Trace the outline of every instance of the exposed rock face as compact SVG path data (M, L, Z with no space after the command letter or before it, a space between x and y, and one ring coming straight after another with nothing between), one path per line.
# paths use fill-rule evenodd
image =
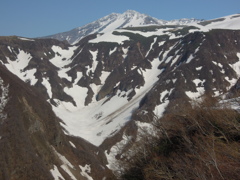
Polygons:
M96 179L100 178L113 179L113 176L106 166L106 160L102 151L94 146L79 138L64 135L64 130L60 125L61 120L57 118L53 112L49 103L47 103L45 99L35 88L31 87L12 74L4 67L0 64L1 91L2 97L1 95L0 141L0 148L1 152L0 157L0 179L7 179L11 180L16 179L41 179L45 180L56 178L59 171L62 178L71 180L73 175L77 179L83 179L88 176ZM91 164L89 171L85 172L81 167L84 167Z
M37 176L41 179L52 179L52 177L62 177L66 179L82 179L91 178L95 179L114 178L108 167L113 168L115 159L120 157L121 153L127 149L129 139L134 141L138 137L139 127L146 124L151 125L154 116L161 117L163 113L171 113L179 110L178 106L190 106L189 100L201 97L204 93L216 96L224 94L236 83L240 74L239 68L240 30L234 30L218 29L206 30L209 26L197 24L196 26L159 26L137 27L115 30L110 33L96 34L85 37L75 45L51 39L31 39L16 37L0 37L0 44L0 104L0 125L1 160L0 165L2 170L0 176L6 179L30 179ZM239 17L228 17L227 20L234 21ZM218 24L225 19L216 22ZM238 83L234 86L238 88Z

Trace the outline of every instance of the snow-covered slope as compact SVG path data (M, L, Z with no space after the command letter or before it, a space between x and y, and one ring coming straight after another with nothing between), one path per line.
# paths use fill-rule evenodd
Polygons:
M201 22L193 25L200 29L200 31L208 31L212 29L224 29L235 30L239 30L240 28L240 24L239 20L240 18L240 14L234 14L236 15L231 15L220 18L207 21Z
M133 10L129 10L123 13L124 14L113 13L93 22L81 27L76 28L70 31L56 34L55 35L47 36L49 38L54 38L60 40L67 40L69 43L74 44L84 37L90 34L99 33L104 33L115 30L116 29L128 27L133 27L149 25L188 25L194 23L199 22L202 20L190 19L182 19L169 21L161 20L158 19L144 14L142 14Z

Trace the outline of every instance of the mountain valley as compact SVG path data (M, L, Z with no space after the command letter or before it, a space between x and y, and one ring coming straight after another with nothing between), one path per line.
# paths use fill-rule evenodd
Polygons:
M214 20L204 21L195 20L189 21L167 22L144 16L134 11L128 11L122 15L112 14L94 23L99 27L94 31L88 25L77 29L82 36L72 37L67 33L58 38L53 36L44 38L30 38L13 36L9 37L0 37L0 147L1 151L0 160L0 179L46 179L80 179L97 180L118 179L119 163L126 152L140 140L144 130L153 134L152 130L156 119L161 122L161 118L173 114L179 113L182 109L191 107L194 101L200 101L205 95L221 99L232 98L238 96L240 69L240 15L236 14ZM123 23L122 18L127 16L131 18ZM227 178L224 173L223 179ZM167 122L163 120L168 128ZM169 133L173 131L170 127ZM216 176L211 179L220 178Z

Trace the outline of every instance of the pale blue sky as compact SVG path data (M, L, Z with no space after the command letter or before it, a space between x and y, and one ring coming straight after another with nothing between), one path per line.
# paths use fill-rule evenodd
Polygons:
M141 13L146 14L159 19L168 20L184 18L211 19L233 14L240 13L240 0L84 0L86 1L78 0L0 0L0 21L1 25L0 30L0 36L17 35L27 37L36 37L45 36L61 32L65 32L77 27L82 26L114 12L118 13L122 13L128 10L135 10Z

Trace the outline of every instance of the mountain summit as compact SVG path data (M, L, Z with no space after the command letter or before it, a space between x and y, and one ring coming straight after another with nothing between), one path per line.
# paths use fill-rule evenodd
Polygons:
M90 34L99 33L105 33L116 29L129 27L133 27L149 25L181 25L190 24L194 22L199 22L202 20L192 19L182 19L169 21L161 20L158 19L138 12L133 10L128 10L122 14L117 13L113 13L97 20L86 25L73 29L69 31L52 35L43 38L51 38L61 40L61 41L66 40L71 44L74 44L84 37Z

